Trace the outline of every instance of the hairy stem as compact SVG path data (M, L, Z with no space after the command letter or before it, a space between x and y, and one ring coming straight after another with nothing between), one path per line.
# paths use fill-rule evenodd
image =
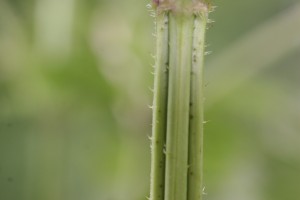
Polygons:
M169 25L168 13L166 12L157 16L156 26L157 43L156 58L155 71L154 90L153 113L153 122L152 145L151 179L150 198L152 200L163 200L164 198L165 157L164 150L166 135L167 98L168 90L168 76L169 54L168 40L169 36L168 23Z
M189 111L190 95L190 82L191 60L192 46L193 24L193 16L178 15L170 13L170 64L169 85L168 104L167 127L166 161L165 190L165 200L186 200L187 196L187 182L188 160Z
M204 15L199 15L195 17L194 24L194 31L192 60L191 81L191 88L190 111L190 118L189 141L189 158L188 189L188 200L202 200L203 176L203 122L204 124L203 114L204 108L203 103L204 99L203 94L203 73L204 51L204 39L206 27L206 19Z
M151 178L151 187L150 200L202 200L203 176L203 73L204 47L204 38L205 34L208 9L208 5L200 0L155 0L157 23L156 31L157 39L157 54L155 74L153 116L152 151Z

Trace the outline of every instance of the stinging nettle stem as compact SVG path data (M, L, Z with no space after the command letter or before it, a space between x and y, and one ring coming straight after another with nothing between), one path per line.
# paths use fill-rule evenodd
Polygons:
M170 57L169 88L168 101L167 124L166 162L165 187L165 200L186 200L187 187L188 156L189 117L190 89L191 54L192 52L193 16L177 15L170 12L170 52L169 59Z
M209 8L208 4L203 1L198 0L152 0L156 10L156 28L157 42L155 71L153 117L151 177L150 200L202 200L203 176L203 74L204 48L204 39Z
M204 110L203 81L203 77L204 49L205 37L206 23L206 19L203 15L199 15L195 17L194 23L193 54L192 52L191 88L190 111L190 118L189 141L189 154L188 193L188 200L202 200L203 176L203 127L204 119L203 114Z
M169 39L169 32L168 27L169 21L167 12L158 15L156 25L156 38L157 42L155 72L154 89L153 112L153 128L152 139L151 174L151 178L150 199L155 200L163 200L164 198L165 155L164 153L165 149L166 131L167 105L168 85L168 76L169 54L169 47L168 43Z

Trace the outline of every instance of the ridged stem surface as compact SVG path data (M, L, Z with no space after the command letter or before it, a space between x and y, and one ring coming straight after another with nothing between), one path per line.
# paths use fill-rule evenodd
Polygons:
M204 47L206 24L206 20L204 16L199 15L196 16L194 21L193 48L192 58L191 81L191 88L190 111L190 118L189 141L189 158L188 189L188 200L202 200L203 180L203 125L204 121L203 116L204 109L203 82L203 73L204 51Z
M157 16L156 23L156 36L157 42L155 70L154 89L153 114L153 127L152 140L151 173L151 177L150 200L164 200L165 163L165 156L164 152L166 136L166 129L167 107L168 83L168 76L169 54L168 40L169 36L168 26L169 22L168 13L166 12Z
M153 121L152 144L152 151L150 200L202 200L203 180L203 125L204 121L203 116L203 103L204 99L203 94L203 72L204 50L204 40L206 28L208 5L199 0L155 0L154 3L156 7L156 29L157 43L154 88Z
M189 114L190 92L191 56L192 52L193 20L193 16L179 15L170 13L170 58L169 81L168 108L167 117L167 133L166 156L165 194L165 200L187 200L187 182L188 160L188 147L189 125Z

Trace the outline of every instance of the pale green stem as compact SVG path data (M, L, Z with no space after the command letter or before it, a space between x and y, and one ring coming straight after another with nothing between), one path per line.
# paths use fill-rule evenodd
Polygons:
M206 23L206 17L200 14L201 15L196 16L194 21L193 48L192 58L191 83L190 115L189 145L189 162L188 185L188 200L202 200L203 180L203 125L204 121L203 117L204 107L203 103L204 99L203 94L203 72L204 54Z
M165 12L158 15L156 21L157 26L156 27L157 44L155 69L154 92L153 113L152 148L151 177L150 200L164 200L164 195L165 159L164 149L166 137L166 129L167 107L168 83L168 76L169 54L168 40L169 36L168 23L169 25L168 13Z
M151 177L151 187L150 200L202 200L203 176L203 76L204 44L204 38L206 27L208 5L202 1L182 0L176 1L172 0L156 1L155 2L157 10L157 42L154 96L153 115L152 152Z
M192 48L193 28L193 16L191 15L176 14L170 13L170 58L169 81L168 110L167 121L166 167L165 184L165 200L187 200L187 182L188 160L189 111L190 95L190 85L191 63Z

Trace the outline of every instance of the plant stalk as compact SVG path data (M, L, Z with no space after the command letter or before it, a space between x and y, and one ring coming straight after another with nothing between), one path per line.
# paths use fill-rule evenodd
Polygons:
M202 200L203 178L203 72L204 50L204 39L206 28L208 5L202 1L190 0L154 0L154 5L156 8L156 28L157 42L155 72L154 89L153 120L151 177L150 200Z
M168 25L169 23L168 12L165 12L158 15L156 21L156 38L157 42L155 72L154 89L153 112L153 124L152 137L151 176L151 184L150 193L151 195L150 199L155 200L164 200L165 161L165 157L164 150L166 141L166 132L167 106L168 84L169 47L168 43L169 41L169 31Z
M186 200L187 196L187 183L188 161L188 148L189 126L189 115L190 93L191 55L192 51L193 19L192 15L187 16L185 15L170 13L170 57L169 88L168 101L167 124L166 162L165 187L165 200Z
M190 118L189 141L189 158L188 189L188 200L202 200L203 186L203 135L204 113L203 78L203 71L205 38L206 24L206 20L203 15L196 16L194 21L193 48L192 58L191 81L191 86L190 109Z

